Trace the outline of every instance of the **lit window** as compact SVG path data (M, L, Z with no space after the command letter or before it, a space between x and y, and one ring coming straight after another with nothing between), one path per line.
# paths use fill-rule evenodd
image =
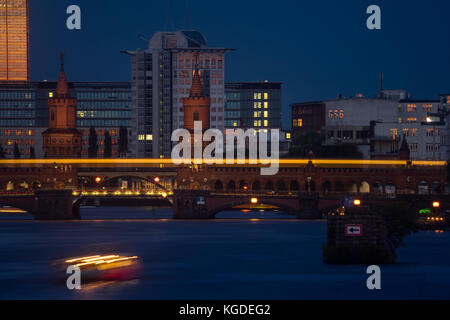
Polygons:
M291 139L291 133L286 133L286 139Z
M407 107L407 112L416 112L417 110L417 105L413 104L408 104Z
M303 119L297 119L297 126L299 127L303 127Z
M147 135L146 138L147 141L152 141L153 140L153 136L151 135Z
M268 118L268 111L264 111L264 118Z
M145 139L145 135L139 135L138 138L139 141L144 141Z
M398 123L401 124L403 121L402 117L399 117L398 119Z
M417 122L417 118L407 118L407 122L410 123L416 123Z
M423 112L432 112L432 104L423 104Z
M264 127L268 127L268 120L264 120Z
M268 102L264 102L264 108L267 109L269 108L269 103Z
M268 93L264 93L264 99L267 100L269 99L269 94Z
M53 96L53 92L49 92L49 98L53 98L54 94Z
M396 139L398 135L398 130L395 128L391 129L390 130L390 136L392 139Z

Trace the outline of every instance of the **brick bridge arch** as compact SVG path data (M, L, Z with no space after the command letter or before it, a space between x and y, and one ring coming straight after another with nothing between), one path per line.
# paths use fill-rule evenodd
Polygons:
M236 197L232 198L228 197L212 197L206 200L206 205L208 210L208 214L209 218L215 218L216 215L224 211L228 210L232 210L234 207L244 205L250 205L252 196L245 196L243 197ZM301 208L299 203L298 198L279 198L257 197L259 204L262 204L277 207L278 209L283 211L287 214L296 215Z
M31 214L33 214L37 211L38 207L38 201L34 195L22 195L20 196L17 195L13 196L0 196L0 206L8 206L16 208L27 212Z
M134 179L148 182L154 185L160 189L166 192L170 192L172 190L169 190L162 185L147 177L146 176L138 175L126 174L128 175L121 175L105 176L99 175L99 177L103 178L102 182L97 186L100 187L104 187L109 183L119 179Z

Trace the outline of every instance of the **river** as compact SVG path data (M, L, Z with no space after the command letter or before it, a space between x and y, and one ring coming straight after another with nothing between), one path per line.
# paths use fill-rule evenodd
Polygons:
M131 208L81 208L83 220L66 222L33 221L27 214L0 214L0 299L227 299L446 299L450 299L450 233L429 231L407 237L405 246L398 249L398 262L394 265L382 266L382 290L369 291L366 286L367 275L365 266L341 266L327 265L322 262L322 247L326 240L326 221L300 221L276 212L228 212L221 214L222 219L211 221L173 221L171 209ZM51 265L55 260L97 254L138 255L143 269L139 279L126 281L83 284L82 289L71 291L66 288L65 282L55 282L56 278L66 275L56 274Z

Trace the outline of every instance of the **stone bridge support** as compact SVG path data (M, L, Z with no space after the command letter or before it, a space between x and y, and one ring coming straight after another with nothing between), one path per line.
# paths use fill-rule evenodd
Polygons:
M207 201L210 195L211 194L207 191L180 190L179 190L174 193L174 206L173 219L212 219L215 218L210 216L206 201Z
M322 215L319 209L319 194L317 193L306 193L302 194L299 194L299 197L300 209L297 213L297 218L300 219L321 219Z
M38 203L37 210L34 214L36 220L69 220L80 219L79 210L74 209L72 191L70 190L44 190L36 192L36 196Z
M79 207L73 204L72 190L38 190L34 195L20 196L10 196L0 197L0 205L5 205L10 206L24 210L33 215L36 220L71 220L80 219Z

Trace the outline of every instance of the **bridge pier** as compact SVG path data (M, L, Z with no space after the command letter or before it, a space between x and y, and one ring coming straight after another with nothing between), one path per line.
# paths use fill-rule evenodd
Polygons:
M319 209L319 194L317 193L308 193L304 194L299 194L300 209L297 213L297 219L322 219L322 215Z
M41 190L36 192L35 197L37 204L37 210L33 213L36 220L71 220L80 219L80 215L79 210L74 210L73 201L72 190Z
M208 191L190 190L179 190L174 193L174 206L173 219L211 219L215 217L210 217L206 202L209 196L210 195Z

